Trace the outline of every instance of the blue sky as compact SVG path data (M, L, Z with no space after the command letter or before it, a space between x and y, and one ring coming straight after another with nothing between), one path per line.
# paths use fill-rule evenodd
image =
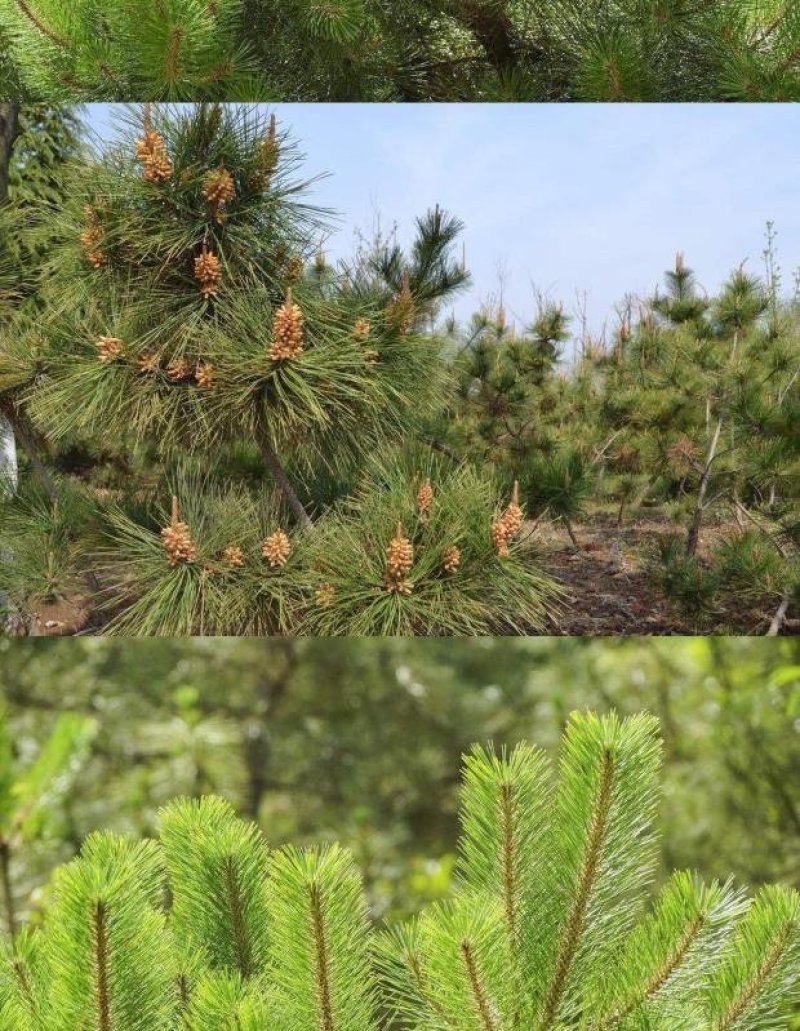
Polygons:
M577 295L585 293L589 324L597 333L626 292L649 294L680 249L710 291L744 258L753 271L761 271L765 221L777 224L779 256L787 289L800 262L800 105L276 105L272 108L282 123L291 128L307 158L307 174L331 173L312 188L311 201L340 212L340 227L326 248L333 259L353 252L356 229L370 231L377 219L386 230L398 223L401 241L411 238L414 217L438 203L466 222L464 241L474 286L454 306L462 320L486 297L496 292L502 276L508 312L523 324L531 320L535 286L574 309ZM109 107L95 104L88 109L90 125L104 138L112 132Z

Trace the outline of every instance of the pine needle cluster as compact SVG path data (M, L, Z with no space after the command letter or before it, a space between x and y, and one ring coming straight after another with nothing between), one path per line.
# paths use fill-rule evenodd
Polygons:
M79 857L56 872L39 928L25 931L6 946L0 969L0 1013L10 1031L58 1031L83 1025L131 1031L165 1028L331 1031L369 1031L384 1026L390 1014L400 1027L481 1031L668 1028L689 1031L758 1031L784 1026L799 985L800 901L796 892L777 886L763 887L753 899L729 882L704 884L694 873L674 873L653 901L649 897L657 841L653 827L661 750L654 718L573 714L565 733L557 772L540 749L523 744L507 755L476 747L464 760L460 882L449 900L431 906L408 924L382 932L370 927L359 875L350 856L339 848L269 850L258 828L237 818L228 804L213 797L172 802L159 814L160 840L146 842L98 832L88 838Z
M214 4L191 0L170 0L169 4L150 0L129 0L109 6L90 0L77 0L66 5L58 0L1 0L0 5L0 29L8 40L9 58L21 82L22 96L42 101L127 100L133 97L170 100L260 94L265 91L244 39L243 0L215 0Z

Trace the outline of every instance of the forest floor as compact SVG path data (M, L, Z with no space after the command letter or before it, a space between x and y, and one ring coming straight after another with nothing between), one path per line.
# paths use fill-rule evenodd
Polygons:
M700 623L685 614L662 593L650 564L659 542L668 535L682 532L666 515L642 509L628 515L622 527L617 527L616 513L598 508L586 523L573 527L581 548L575 549L562 525L545 522L534 531L542 568L566 589L565 607L547 631L562 636L675 635L765 633L774 614L768 602L762 609L746 612L718 612ZM699 553L701 558L719 538L738 530L736 523L709 524L701 534ZM796 621L788 621L783 633L798 633L800 629Z

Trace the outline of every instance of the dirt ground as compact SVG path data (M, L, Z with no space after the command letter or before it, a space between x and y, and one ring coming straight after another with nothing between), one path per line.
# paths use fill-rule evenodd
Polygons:
M765 634L774 613L769 604L757 611L719 611L698 624L664 597L648 566L648 554L666 534L678 532L679 527L655 514L638 514L618 529L613 513L593 514L591 524L574 526L581 550L575 549L562 525L551 523L541 524L535 532L542 568L562 585L567 592L563 612L546 632L563 636L686 635L704 634ZM701 535L700 555L718 538L737 529L735 525L716 524L708 526ZM782 633L800 634L800 619L789 619Z

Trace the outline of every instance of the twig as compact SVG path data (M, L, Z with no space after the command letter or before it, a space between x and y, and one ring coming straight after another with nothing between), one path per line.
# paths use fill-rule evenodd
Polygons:
M788 587L785 591L780 605L775 614L766 635L768 637L774 637L778 636L785 622L794 591L792 587Z
M284 497L298 522L305 529L311 529L313 525L312 521L292 485L271 443L269 432L264 419L260 418L258 423L259 433L259 445L264 463L274 480L277 487Z
M16 916L10 870L11 852L11 847L8 841L4 839L0 841L0 878L2 882L3 899L9 936L13 945L16 937Z

